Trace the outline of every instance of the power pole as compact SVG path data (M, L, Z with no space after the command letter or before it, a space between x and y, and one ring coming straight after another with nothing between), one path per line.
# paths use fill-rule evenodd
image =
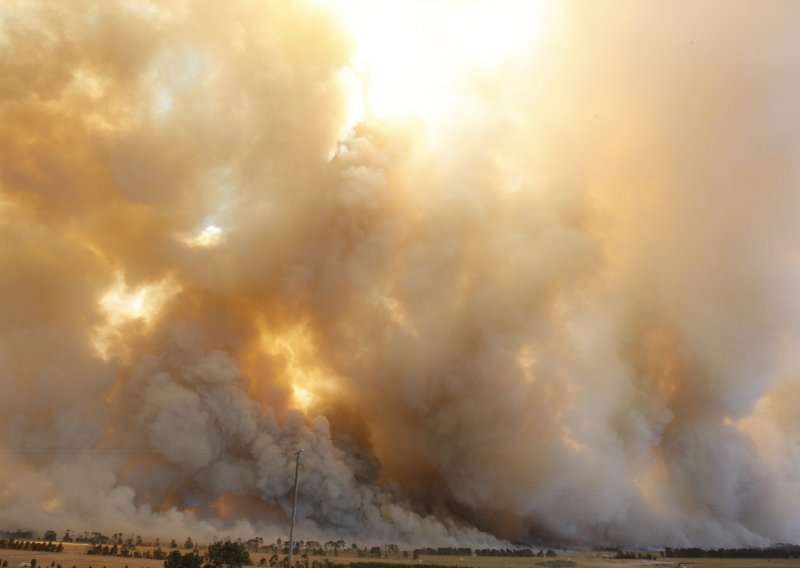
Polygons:
M294 480L293 498L290 531L290 539L288 555L288 562L289 568L292 568L293 553L295 533L296 510L298 489L299 466L300 460L300 456L303 450L301 449L296 452L296 464Z

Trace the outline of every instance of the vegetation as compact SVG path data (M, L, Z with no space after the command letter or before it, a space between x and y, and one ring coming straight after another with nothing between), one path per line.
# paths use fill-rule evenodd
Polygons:
M464 547L446 547L432 548L428 547L426 548L416 549L412 552L415 559L422 555L455 556L459 556L463 557L468 556L473 556L473 549Z
M191 553L182 554L178 551L174 549L166 558L164 562L164 568L201 568L202 564L202 557L195 553Z
M167 556L162 549L158 548L154 550L147 550L142 553L133 546L125 544L121 546L113 545L103 545L97 544L92 546L87 550L87 554L92 555L115 556L135 558L141 558L162 560Z
M87 545L83 554L164 561L164 568L237 568L254 565L250 553L258 554L254 563L263 568L286 568L288 541L279 539L270 544L260 536L245 540L215 542L208 547L200 546L189 536L184 540L164 539L170 548L162 551L159 538L149 543L143 541L140 535L116 533L108 536L98 532L75 533L69 530L59 533L51 529L38 534L31 531L18 529L14 531L0 531L0 549L52 553L63 552L65 543L75 542ZM306 568L341 568L352 565L356 568L391 568L408 565L413 555L414 565L420 567L451 564L447 557L459 557L459 566L498 566L508 562L520 566L551 568L572 568L577 565L570 559L555 559L557 553L551 549L537 550L521 547L499 549L459 547L432 547L404 550L392 543L364 546L342 540L314 541L297 540L294 550L297 564ZM779 544L766 548L665 548L659 555L663 558L746 559L756 560L800 559L800 545ZM611 554L601 556L609 561L628 560L655 561L659 553L627 551L614 548L597 549ZM37 556L40 567L61 568L52 557ZM342 555L346 556L337 564L327 558ZM10 562L0 559L0 568L8 568ZM601 561L598 554L592 561Z
M55 552L57 553L63 551L63 546L61 543L55 544L52 542L47 542L23 540L15 540L13 537L8 539L0 539L0 548L19 550L26 550L44 552Z
M206 557L209 564L217 568L224 566L228 568L239 568L244 565L252 565L251 560L248 552L244 545L236 542L227 541L225 542L215 542L209 546Z
M800 558L800 545L793 545L784 544L766 548L743 548L727 549L723 548L715 549L689 548L680 548L676 549L670 548L665 549L663 555L669 558L675 557L682 558L746 558L753 559L757 558L774 559L795 559Z
M656 555L649 553L639 553L627 551L617 551L613 559L636 560L647 560L652 561L656 560Z

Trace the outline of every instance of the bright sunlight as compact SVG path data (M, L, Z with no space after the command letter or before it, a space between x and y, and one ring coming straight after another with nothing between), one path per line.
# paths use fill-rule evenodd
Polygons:
M493 2L485 0L411 0L403 2L384 0L334 0L334 5L344 25L353 39L355 53L351 69L345 79L351 94L350 122L355 123L368 116L393 119L417 118L424 120L429 128L434 128L467 91L465 84L476 74L489 76L517 53L531 49L541 38L554 6L538 0L510 0Z

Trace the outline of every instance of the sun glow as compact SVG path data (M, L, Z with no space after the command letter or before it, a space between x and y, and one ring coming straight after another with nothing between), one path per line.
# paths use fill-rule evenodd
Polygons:
M41 503L42 508L48 513L52 514L60 510L62 506L62 502L60 498L56 496L53 496L43 500Z
M222 228L213 224L209 224L203 228L200 232L193 236L180 238L182 241L191 247L213 248L221 244L224 240L224 233Z
M122 333L123 328L130 322L139 321L146 326L151 324L166 302L180 290L180 286L172 278L167 277L153 284L147 285L134 290L129 290L123 275L118 274L115 284L102 296L99 303L105 315L105 322L95 329L93 344L99 356L104 359L109 358L114 350L115 341Z
M293 393L293 399L294 405L305 413L306 413L314 401L314 396L312 392L299 383L295 383L292 385Z
M531 49L542 36L546 19L554 5L540 0L465 0L411 0L404 2L369 0L333 0L343 23L353 39L355 51L350 74L346 75L346 83L351 93L351 120L355 122L369 116L381 118L422 118L429 128L434 128L465 97L469 96L470 82L477 75L490 75L515 55Z
M293 407L306 413L335 389L332 375L324 369L319 367L316 352L311 338L302 325L293 329L279 333L272 333L266 329L262 330L261 337L262 348L275 359L276 369L280 369L284 379L291 390L291 403Z

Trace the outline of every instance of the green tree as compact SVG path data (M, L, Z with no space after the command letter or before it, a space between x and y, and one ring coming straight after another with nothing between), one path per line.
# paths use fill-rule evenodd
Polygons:
M235 542L228 541L226 542L215 542L208 547L207 555L208 561L211 565L218 568L224 566L230 568L238 568L245 565L251 565L251 560L244 544Z

